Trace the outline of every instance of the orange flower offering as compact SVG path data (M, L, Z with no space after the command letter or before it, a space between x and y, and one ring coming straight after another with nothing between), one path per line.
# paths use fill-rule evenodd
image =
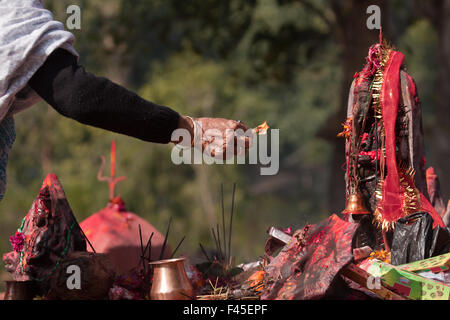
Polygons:
M343 131L339 133L338 133L337 137L340 137L349 138L351 133L352 123L352 118L348 118L345 123L342 124L343 128Z
M268 129L269 129L269 127L267 123L267 121L264 122L264 123L258 126L254 129L255 131L258 135L262 135L266 134Z
M248 285L256 291L259 292L261 291L263 286L262 286L264 279L265 275L265 271L261 270L259 271L257 271L250 276L247 280Z
M391 252L385 251L384 249L380 249L382 250L372 252L369 258L372 259L377 259L383 262L388 263L390 264L391 258Z

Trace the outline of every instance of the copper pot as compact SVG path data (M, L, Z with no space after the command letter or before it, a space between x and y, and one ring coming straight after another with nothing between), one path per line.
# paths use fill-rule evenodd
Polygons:
M36 294L36 287L34 281L5 281L6 285L6 291L4 296L4 300L33 300Z
M155 300L189 300L193 299L194 292L186 273L184 266L185 258L177 258L175 259L161 260L149 263L152 268L153 266L153 281L150 293L150 299Z

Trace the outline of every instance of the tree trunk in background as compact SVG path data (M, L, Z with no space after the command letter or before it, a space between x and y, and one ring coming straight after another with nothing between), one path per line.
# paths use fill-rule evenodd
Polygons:
M450 118L450 0L441 1L441 7L436 7L438 18L436 22L438 28L439 44L439 60L438 89L437 124L433 131L433 157L434 163L430 164L435 166L436 173L438 174L441 184L441 190L444 198L448 198L448 193L450 189L450 172L448 162L450 158L450 128L449 124Z
M387 7L385 1L363 1L359 0L345 1L333 0L331 3L335 18L335 30L337 37L337 41L341 49L342 75L340 96L339 98L339 107L338 112L330 116L324 128L320 131L319 135L329 141L333 147L333 152L330 167L330 175L328 195L328 207L329 213L338 213L344 209L345 203L345 186L343 166L345 162L345 139L335 137L342 129L341 123L345 122L347 102L350 87L354 73L360 71L364 65L368 50L371 45L379 41L379 30L369 30L365 24L369 15L365 13L369 5L377 5L381 8L382 25L386 31L386 24L388 11L384 9Z
M437 31L439 39L438 52L439 65L437 79L438 77L438 85L436 89L438 104L436 110L436 124L432 132L432 139L425 138L425 143L430 146L427 150L433 157L433 163L427 163L427 166L434 166L440 181L442 194L445 200L449 195L450 189L450 172L448 164L448 159L450 159L450 128L449 124L450 114L450 0L435 0L429 1L415 0L416 8L418 16L427 18Z

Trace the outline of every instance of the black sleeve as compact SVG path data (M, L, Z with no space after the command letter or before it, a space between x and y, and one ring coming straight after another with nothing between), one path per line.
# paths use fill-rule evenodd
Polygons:
M33 76L29 83L30 87L49 104L61 114L85 124L134 137L147 141L159 143L169 143L172 132L177 128L180 115L176 112L167 107L157 105L143 99L134 93L104 78L96 76L87 72L77 62L77 58L67 51L62 49L56 49L47 59L43 65Z

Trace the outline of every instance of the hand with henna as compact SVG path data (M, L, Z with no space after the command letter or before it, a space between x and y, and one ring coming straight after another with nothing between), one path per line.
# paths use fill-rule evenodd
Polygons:
M210 118L204 117L195 119L185 116L180 116L178 129L187 129L191 137L190 146L197 147L201 145L202 150L207 152L213 157L218 157L223 159L227 159L234 155L242 154L247 152L250 146L251 141L251 137L243 135L249 129L243 122L220 118ZM171 142L177 144L182 143L182 139ZM233 145L233 152L227 152L228 148Z

